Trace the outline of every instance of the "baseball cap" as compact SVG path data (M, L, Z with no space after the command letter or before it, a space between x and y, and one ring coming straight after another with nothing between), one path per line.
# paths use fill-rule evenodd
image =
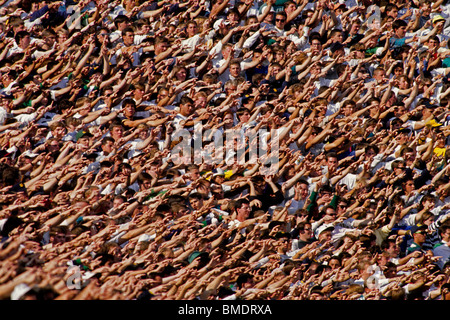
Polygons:
M430 119L432 120L429 120L426 124L433 127L437 127L442 126L442 124L437 122L435 119Z
M188 262L191 263L198 257L200 257L201 260L205 260L209 258L209 254L206 252L198 251L194 251L188 258Z
M444 19L441 15L437 15L432 18L432 23L436 23L437 21L441 21L441 20L445 21L445 17Z
M418 225L414 225L410 230L412 235L416 234L414 233L419 233L424 234L428 228L427 227L426 225L420 224L416 224Z
M326 224L319 226L315 231L315 236L318 237L319 237L322 232L329 230L334 230L334 226L331 224Z
M213 172L213 176L225 176L225 175L224 171L220 168L216 168L218 169L213 169L212 172Z
M77 141L81 138L85 136L90 137L94 136L89 132L84 130L79 130L81 131L78 131L75 137L76 141Z

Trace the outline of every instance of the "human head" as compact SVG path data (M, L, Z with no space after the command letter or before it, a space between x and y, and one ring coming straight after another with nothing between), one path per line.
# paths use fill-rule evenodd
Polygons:
M309 183L304 179L300 179L295 185L295 192L297 192L302 200L304 200L308 197L309 193Z
M194 181L200 178L200 175L199 166L194 164L192 164L187 167L187 174L189 175L189 179L192 181Z
M196 35L198 32L198 26L196 21L194 20L189 20L186 24L186 32L188 36L188 37L192 37Z
M168 39L164 37L159 37L155 39L154 49L155 55L157 55L166 51L170 48L170 43Z
M279 29L283 30L286 24L287 16L285 12L283 11L278 11L280 12L276 12L275 17L275 26Z
M179 106L179 110L180 114L186 117L191 115L194 111L194 103L192 99L186 96L183 96L180 100Z
M242 71L240 61L239 59L232 59L229 66L229 71L231 76L235 78L239 77L240 76Z
M31 41L31 36L29 32L25 30L24 30L16 33L14 37L16 43L20 48L24 49L28 47L30 45Z
M122 124L118 123L112 123L109 128L110 134L112 138L116 141L120 140L123 136L124 132L124 128Z
M392 23L392 28L396 37L399 38L404 38L406 34L407 23L404 20L398 19Z
M299 233L298 238L303 241L308 242L312 239L313 236L311 223L307 222L302 222L297 225L297 226Z
M121 33L123 42L125 45L126 46L132 46L134 43L134 37L135 31L134 33L134 28L130 26L126 27L121 31Z
M118 15L114 20L114 25L116 29L116 30L121 31L127 27L130 26L131 22L129 18L125 15Z
M202 208L204 199L202 195L203 194L197 193L192 193L194 194L190 194L188 198L189 200L189 202L193 210L198 210Z
M251 211L250 202L246 199L240 199L235 202L236 219L240 221L241 222L245 221L250 215Z

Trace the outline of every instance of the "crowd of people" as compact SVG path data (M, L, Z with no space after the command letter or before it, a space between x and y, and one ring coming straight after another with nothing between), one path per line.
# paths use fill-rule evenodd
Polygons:
M450 300L450 186L449 139L450 5L447 0L174 0L148 1L66 0L60 1L0 0L0 231L0 300ZM206 155L213 153L216 161L206 161ZM262 152L255 156L252 147Z

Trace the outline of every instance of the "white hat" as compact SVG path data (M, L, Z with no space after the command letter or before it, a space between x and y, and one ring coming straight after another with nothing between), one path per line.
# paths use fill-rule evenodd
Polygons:
M10 296L11 300L18 300L31 290L32 288L27 285L28 284L22 283L15 286L13 291Z
M331 224L324 224L320 226L315 230L315 234L316 238L320 236L319 235L324 231L329 230L334 230L334 226Z
M220 168L216 168L218 169L214 169L213 172L213 176L223 176L225 175L224 171Z
M143 234L139 237L138 242L148 242L154 239L155 237L155 235L154 235Z
M34 158L38 156L38 154L36 153L31 152L30 150L26 150L22 155L27 157Z

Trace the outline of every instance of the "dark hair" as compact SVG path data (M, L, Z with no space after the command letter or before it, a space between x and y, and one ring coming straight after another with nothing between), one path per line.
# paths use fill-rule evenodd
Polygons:
M250 205L250 201L244 198L240 199L239 198L236 202L235 200L234 207L236 209L241 208L243 204L247 204Z
M406 27L407 25L407 24L404 20L398 19L396 20L392 23L392 29L395 30L401 27Z

